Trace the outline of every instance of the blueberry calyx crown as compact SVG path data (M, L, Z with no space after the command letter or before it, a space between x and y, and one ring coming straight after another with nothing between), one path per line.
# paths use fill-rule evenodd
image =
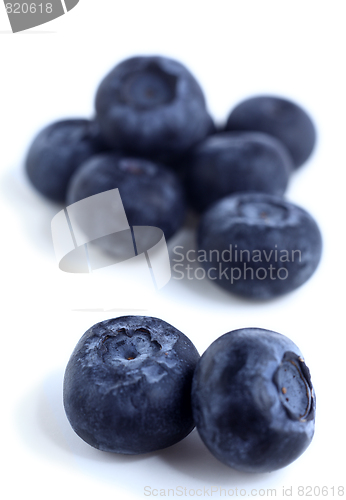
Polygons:
M174 100L176 92L177 77L162 70L155 62L151 62L142 70L134 71L124 77L120 92L120 101L137 109L149 109L168 104Z
M288 211L286 207L282 204L270 202L260 201L256 201L240 200L238 206L238 210L239 216L251 221L254 223L266 223L270 222L274 223L283 221L288 218Z
M152 339L150 331L144 328L133 329L119 328L114 335L108 333L100 339L99 348L104 362L116 362L131 361L141 357L149 357L153 355L163 348L157 341Z
M293 352L287 351L284 355L280 364L274 375L273 380L278 390L281 403L289 417L293 420L297 420L304 422L314 419L315 410L315 398L309 370L302 358Z

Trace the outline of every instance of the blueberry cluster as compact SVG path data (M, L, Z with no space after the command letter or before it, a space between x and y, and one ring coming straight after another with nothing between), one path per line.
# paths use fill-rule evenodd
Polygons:
M188 207L201 216L197 240L198 249L207 257L203 260L206 275L226 290L246 297L265 299L291 291L306 281L317 267L321 254L321 235L316 223L307 212L283 199L290 177L309 157L314 147L316 136L314 124L306 112L294 102L274 96L258 96L245 100L233 109L223 127L217 127L208 111L204 94L197 80L184 65L167 57L157 56L137 56L125 60L115 66L98 86L95 102L95 115L93 119L68 119L56 122L43 129L33 141L26 158L26 172L33 185L44 195L54 201L70 204L99 193L118 187L130 226L154 226L160 228L168 240L183 226Z
M196 427L202 440L215 457L232 468L247 472L268 472L284 467L299 457L311 442L314 432L315 410L315 395L309 371L297 346L284 335L264 329L246 328L228 332L213 342L201 357L188 337L161 319L143 316L126 316L104 321L94 325L83 335L74 350L66 367L63 389L63 397L66 414L73 429L85 442L102 451L126 454L140 454L159 450L179 442Z

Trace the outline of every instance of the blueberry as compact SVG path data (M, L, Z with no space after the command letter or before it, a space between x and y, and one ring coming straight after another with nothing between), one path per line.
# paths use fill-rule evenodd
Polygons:
M269 472L286 466L298 458L309 445L313 437L316 405L314 389L311 382L310 373L297 346L285 336L273 331L255 328L245 328L226 333L211 344L199 360L193 379L192 390L192 406L196 427L204 443L215 457L232 468L246 472Z
M205 137L212 130L212 120L206 109L205 98L200 86L192 74L181 63L165 57L157 56L140 56L127 59L116 66L104 79L99 86L96 96L96 108L97 118L105 138L111 147L118 148L130 154L136 154L157 158L161 156L178 155L184 152Z
M228 118L226 126L226 130L258 131L270 134L282 141L292 156L293 162L296 168L302 165L308 158L312 152L316 139L316 132L312 120L305 110L297 104L289 100L273 96L257 96L243 101L233 109Z
M321 256L322 242L320 231L314 219L303 209L277 196L261 193L238 193L224 198L210 207L201 220L198 232L198 244L201 261L207 272L208 277L226 290L239 295L256 299L268 299L292 291L307 281L317 268Z
M96 122L85 119L66 119L54 122L41 130L32 143L27 154L25 166L28 177L35 188L46 197L57 202L65 202L67 185L72 175L81 164L90 157L107 148L100 135L99 128Z
M195 148L190 156L186 182L189 201L192 207L199 211L203 211L214 202L232 193L244 191L256 191L279 195L283 195L286 189L290 175L293 170L292 160L282 143L273 137L262 133L240 132L229 132L216 134L206 139Z
M184 438L194 427L191 405L191 387L193 374L199 355L191 341L182 333L161 319L142 316L124 316L98 323L89 329L82 337L75 348L67 365L64 379L63 392L64 407L71 426L82 439L92 446L103 451L127 454L137 454L150 452L170 446Z
M118 188L124 206L128 221L130 226L154 226L160 228L168 239L180 228L184 221L185 215L185 199L183 189L177 176L174 172L162 165L146 160L135 158L124 157L116 153L103 153L90 159L79 168L72 178L68 190L67 197L68 205L80 200L105 191ZM107 218L106 212L103 218Z

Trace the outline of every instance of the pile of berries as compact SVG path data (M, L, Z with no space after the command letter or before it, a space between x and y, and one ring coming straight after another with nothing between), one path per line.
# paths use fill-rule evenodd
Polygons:
M297 346L285 336L273 331L256 328L243 328L226 333L214 341L201 357L189 338L171 325L161 319L142 316L123 316L94 324L81 338L71 356L65 372L63 394L65 411L72 428L85 442L102 451L125 454L140 454L156 451L174 444L186 437L195 426L202 440L215 457L232 468L247 472L269 472L286 466L299 457L309 445L314 435L316 401L309 371Z
M194 76L179 62L162 56L129 58L116 66L102 81L96 93L96 113L94 119L69 119L53 123L40 132L31 145L26 158L26 172L33 185L49 199L69 205L94 195L118 188L130 226L152 226L160 228L168 240L183 226L188 208L200 215L197 239L198 251L207 276L226 290L249 298L266 299L286 293L301 285L313 274L321 258L322 238L316 222L306 211L283 198L290 176L309 158L317 138L312 120L300 106L288 100L271 96L253 97L237 105L230 114L224 127L217 127L207 109L204 94ZM195 426L207 447L220 460L231 467L248 472L268 472L285 466L297 458L308 446L314 434L315 396L309 371L297 346L285 336L269 330L247 328L229 332L217 339L200 358L192 342L181 332L159 318L127 316L104 321L91 327L79 341L67 365L64 381L64 407L72 427L83 440L100 450L128 454L146 453L170 446L187 436Z
M293 290L305 282L314 272L320 260L322 244L320 231L315 221L306 211L283 199L290 176L311 155L316 138L313 122L303 108L288 100L271 96L259 96L248 99L233 108L224 127L217 127L207 109L203 91L193 75L181 63L165 57L141 56L124 60L105 77L97 90L95 104L96 111L94 119L68 119L56 122L43 129L33 141L26 158L26 172L33 185L47 198L69 205L96 194L118 188L130 226L155 226L163 231L167 241L184 225L187 208L193 209L200 217L197 240L198 250L204 252L203 266L209 278L230 292L257 299L267 299ZM225 273L229 267L232 274Z

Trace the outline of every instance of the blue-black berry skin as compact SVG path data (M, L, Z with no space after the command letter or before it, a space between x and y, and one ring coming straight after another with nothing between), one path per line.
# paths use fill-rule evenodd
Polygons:
M192 389L192 406L196 427L204 443L215 457L230 467L241 471L255 473L269 472L286 466L298 458L308 447L314 435L316 401L309 371L297 346L285 336L273 331L255 328L245 328L226 333L213 342L200 358L194 375Z
M89 329L82 337L75 348L66 367L63 389L63 401L67 417L76 433L91 446L103 451L125 454L141 454L161 449L174 444L189 434L194 427L191 405L191 389L192 379L199 355L191 341L181 332L161 319L143 316L124 316L98 323Z
M260 131L272 135L281 141L286 147L291 155L294 164L296 168L302 165L310 156L314 148L316 140L316 130L313 121L306 111L298 104L290 100L275 96L267 96L263 95L250 98L243 101L232 110L228 118L226 125L226 130Z
M95 121L77 118L56 121L40 131L33 141L28 151L25 163L26 172L30 181L39 192L52 201L64 203L66 198L66 190L71 177L80 165L92 156L108 148L101 137L98 125Z
M125 210L128 221L130 226L152 226L160 228L168 239L181 227L185 219L186 205L184 192L180 181L176 174L165 166L143 159L123 157L117 153L103 153L90 159L79 168L72 178L68 188L67 199L69 205L87 197L113 189L118 188Z
M280 197L262 193L238 193L224 198L213 205L202 216L198 232L198 248L201 255L201 261L207 272L208 277L227 291L251 299L269 299L292 291L307 281L315 271L320 261L322 250L322 237L317 223L307 211Z
M182 154L209 134L212 128L212 120L206 108L205 98L201 88L197 81L184 65L172 59L160 56L139 56L125 60L116 66L102 81L97 91L95 103L97 118L104 136L111 147L120 149L129 153L154 157Z
M280 141L266 134L249 132L227 132L213 135L205 140L196 147L190 155L186 183L189 202L195 210L202 212L214 202L226 196L237 192L254 191L263 192L280 196L284 194L291 174L294 168L289 154Z

